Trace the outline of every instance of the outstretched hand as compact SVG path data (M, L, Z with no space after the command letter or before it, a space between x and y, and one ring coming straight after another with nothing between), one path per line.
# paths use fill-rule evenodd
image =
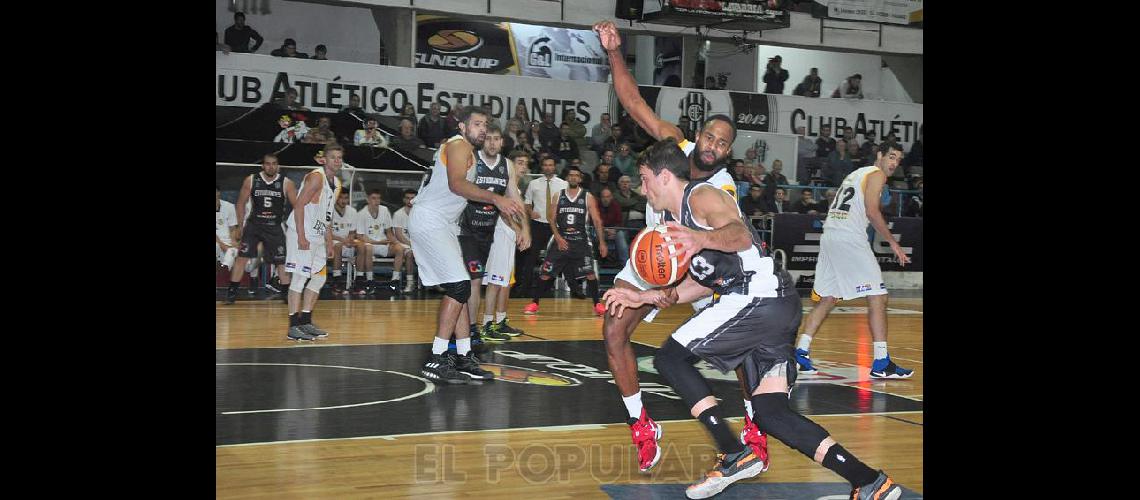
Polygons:
M594 25L593 30L597 33L604 48L608 51L617 50L622 43L615 24L611 21L601 21Z

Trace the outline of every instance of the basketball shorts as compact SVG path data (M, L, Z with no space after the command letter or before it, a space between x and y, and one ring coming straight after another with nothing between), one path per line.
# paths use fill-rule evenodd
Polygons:
M496 224L494 237L486 264L486 284L505 287L509 286L511 276L514 271L515 263L517 236L516 232L500 220Z
M307 278L324 273L327 261L327 253L326 242L323 236L306 235L310 245L310 250L301 250L298 244L296 231L285 231L286 243L286 272L295 273Z
M489 255L491 250L494 232L485 235L477 234L462 234L458 236L459 242L463 256L463 260L469 274L469 279L480 279L484 276Z
M883 280L881 270L868 241L863 239L832 237L825 232L820 241L820 250L814 277L813 296L828 296L848 300L866 296L888 294L887 289Z
M412 248L416 258L416 263L419 270L420 279L424 286L433 286L445 283L455 283L471 279L465 265L456 230L448 227L426 227L420 230L413 224L409 231Z
M548 244L545 258L540 268L540 275L555 278L561 273L569 279L583 278L591 274L596 274L593 255L593 246L589 240L569 241L568 249L564 251L559 249L557 244L552 236Z
M263 245L264 256L266 261L275 264L284 264L286 259L286 241L283 228L277 224L264 224L250 223L244 227L238 254L239 257L253 258L257 257L259 243Z

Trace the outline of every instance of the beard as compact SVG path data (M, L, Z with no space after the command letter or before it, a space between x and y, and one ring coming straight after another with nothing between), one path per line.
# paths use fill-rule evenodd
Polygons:
M481 147L485 141L485 134L478 136L473 135L469 135L465 133L464 138L473 145L477 147Z
M711 151L706 152L713 156L713 160L711 163L707 163L704 158L705 152L703 152L699 150L693 152L696 154L693 158L693 163L697 168L703 172L711 172L717 169L721 164L723 158L717 158L715 153Z

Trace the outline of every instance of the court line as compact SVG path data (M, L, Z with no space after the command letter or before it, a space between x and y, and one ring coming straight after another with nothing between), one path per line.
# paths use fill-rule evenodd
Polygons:
M520 428L463 430L423 432L417 433L366 436L339 438L324 438L232 444L228 445L216 445L215 448L243 447L247 446L289 444L327 441L348 440L381 439L393 441L403 437L429 436L455 434L487 432L533 431L548 432L559 432L581 430L602 430L612 426L627 426L623 423L613 423L609 424L577 424L558 426L526 427ZM912 411L878 412L819 415L805 415L813 418L832 417L848 417L879 416L923 413L922 409ZM657 423L697 422L694 418L686 419L664 420L656 420ZM723 420L734 422L741 422L744 417L728 417Z
M844 354L850 354L854 355L858 353L847 351L842 351L823 349L814 348L810 350L812 353L819 352L826 352ZM898 357L893 357L890 359L895 359L907 361L916 363L923 364L923 361L906 358Z
M923 426L925 425L922 423L915 422L908 420L895 417L887 415L882 415L886 418L903 422L914 425Z
M398 398L353 404L324 407L271 409L261 410L221 412L222 415L227 415L292 411L319 410L347 408L373 405L401 401L417 397L433 392L435 388L435 384L424 378L399 372L384 370L332 365L285 363L215 363L216 366L291 366L335 368L366 371L396 374L424 382L425 387L419 392Z

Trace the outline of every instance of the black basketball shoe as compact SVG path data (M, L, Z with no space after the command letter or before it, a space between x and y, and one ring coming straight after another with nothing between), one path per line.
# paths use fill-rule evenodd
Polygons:
M467 375L458 371L455 364L455 359L446 352L442 354L431 354L420 372L427 378L438 384L465 384L469 382L471 378Z
M454 354L455 358L454 362L457 370L461 373L465 374L476 380L494 380L494 374L488 371L482 369L479 365L479 360L474 351L470 351L465 355Z

